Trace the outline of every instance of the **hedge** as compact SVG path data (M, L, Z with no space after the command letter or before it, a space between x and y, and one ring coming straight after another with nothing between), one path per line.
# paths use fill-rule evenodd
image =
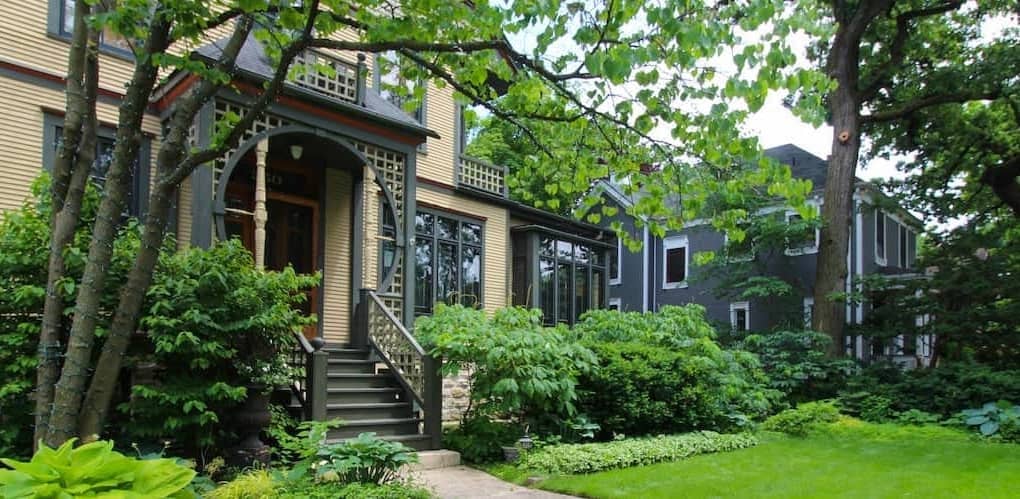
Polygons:
M575 474L592 473L612 469L653 464L661 462L681 460L696 455L736 450L757 445L757 440L752 434L720 434L709 430L678 435L636 439L627 439L601 443L571 444L545 447L522 456L520 467L549 474Z

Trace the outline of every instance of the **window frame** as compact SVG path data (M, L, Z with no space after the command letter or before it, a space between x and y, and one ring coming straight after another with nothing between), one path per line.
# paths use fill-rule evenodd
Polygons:
M132 206L127 207L128 214L142 222L147 212L148 198L150 190L151 158L151 139L147 134L143 134L139 147L136 162L136 171L132 174L130 190L133 201ZM64 123L63 117L45 112L43 122L43 140L42 161L43 169L47 172L52 172L54 162L56 158L56 151L57 141L62 137L57 131L63 127ZM116 138L116 129L107 125L99 124L96 130L97 137L115 142Z
M409 61L403 58L394 51L376 53L374 58L373 85L377 93L384 99L400 108L403 112L403 105L395 102L383 93L382 82L382 78L381 61L388 58L388 54L393 54L398 60L393 64L399 65L403 61ZM423 87L423 95L420 105L413 114L405 112L409 117L423 126L427 125L428 82L420 80L414 83L414 88ZM398 71L398 78L405 84L400 76Z
M608 249L588 241L573 238L567 235L543 232L539 232L535 234L537 244L535 248L537 254L534 255L537 268L537 279L535 286L538 290L538 308L542 309L543 323L547 325L564 324L573 326L584 312L579 312L577 306L578 291L577 286L578 275L577 268L583 267L585 274L587 304L584 311L605 308L608 303L607 288L608 274ZM551 301L551 310L547 310L543 294L544 290L542 279L542 265L547 262L552 264ZM567 293L569 297L565 319L560 317L563 305L560 299L561 284L567 278ZM587 261L581 263L577 258L577 246L584 246L589 251ZM561 256L558 248L560 242L571 244L570 257ZM552 245L552 255L543 252L543 239L548 239ZM597 288L593 285L593 278L596 273L601 273L602 279ZM570 271L563 273L559 272L562 266L568 267ZM596 288L598 293L599 303L595 299Z
M609 298L607 301L607 305L606 310L614 310L614 306L616 307L615 310L622 312L622 300L618 296L614 298Z
M910 269L912 264L909 244L913 230L903 223L898 223L898 253L897 257L899 267L903 269Z
M804 246L797 248L784 248L784 254L788 256L795 256L815 254L818 252L820 241L820 227L816 227L813 234L815 235L813 244L809 246ZM793 210L786 210L784 218L786 223L789 224L792 217L801 215L799 213ZM814 208L817 214L820 214L820 205L810 202L807 204Z
M689 287L690 253L690 242L687 235L676 235L663 238L662 279L662 289L682 289ZM680 281L669 281L668 262L668 250L684 248L684 279Z
M610 260L606 266L606 270L608 275L608 283L610 286L614 286L622 284L622 279L623 245L617 237L616 243L615 254L616 262L615 275L613 275L613 270L612 260ZM608 256L612 259L613 257L613 252L610 252Z
M422 214L427 214L433 217L443 217L457 222L457 266L458 270L457 281L457 290L458 296L463 297L463 251L465 247L479 249L479 290L477 300L471 305L480 309L484 307L485 291L485 254L486 230L485 221L437 209L418 207L415 216ZM431 243L431 255L432 279L430 295L432 301L427 308L419 306L417 300L412 304L415 316L432 314L437 303L446 303L446 301L437 299L440 273L438 266L438 250L440 242L451 243L450 239L440 238L435 228L435 218L433 218L432 227L432 234L425 234L418 231L416 223L412 244L416 246L421 239L429 239ZM462 238L461 225L466 223L480 226L480 244L465 243ZM418 263L415 259L413 270L408 276L417 280L417 271Z
M749 252L744 256L736 256L730 255L728 249L730 240L727 232L723 230L723 249L726 255L726 261L729 263L744 263L754 261L756 257L756 250L752 240L749 246ZM749 235L744 238L746 239Z
M48 0L47 17L47 34L52 37L68 42L70 41L73 35L64 29L65 21L65 12L64 5L73 0ZM135 57L133 52L127 49L108 44L103 41L105 37L101 33L100 37L99 50L101 54L113 56L128 61L133 61Z
M810 328L812 324L813 320L814 310L814 296L808 296L803 298L803 315L804 323L805 327Z
M745 332L750 331L751 318L750 313L750 305L748 301L742 301L740 302L734 302L730 303L730 322L731 330ZM737 329L737 311L744 311L744 329Z
M887 255L888 251L887 230L887 216L881 209L874 209L874 260L877 265L882 266L887 266L888 262ZM881 250L882 248L881 256L879 253L879 235L881 235L882 243ZM882 223L881 231L879 229L879 219Z

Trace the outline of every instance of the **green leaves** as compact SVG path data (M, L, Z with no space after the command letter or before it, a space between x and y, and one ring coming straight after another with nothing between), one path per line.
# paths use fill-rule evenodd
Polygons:
M29 462L21 462L9 459L0 460L12 470L0 470L0 495L6 498L63 497L124 497L128 498L191 497L182 494L196 474L193 470L180 465L171 459L137 460L129 458L113 450L113 441L97 441L74 448L75 439L71 439L55 450L41 444L39 449Z
M1020 441L1020 405L1016 405L1004 400L996 402L988 402L979 408L963 410L959 415L964 418L964 424L973 427L984 437L990 437L999 433L1000 428L1008 428L1008 434L1004 436L1007 441Z

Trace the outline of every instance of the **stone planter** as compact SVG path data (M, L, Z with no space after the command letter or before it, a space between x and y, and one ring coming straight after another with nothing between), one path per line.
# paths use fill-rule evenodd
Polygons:
M241 438L240 444L231 451L231 464L242 467L249 467L257 463L268 465L270 460L270 448L260 440L260 433L270 424L271 416L269 409L270 399L270 393L264 386L258 385L247 386L247 398L232 419Z
M520 455L520 451L518 447L514 446L502 446L505 462L515 462L519 459Z

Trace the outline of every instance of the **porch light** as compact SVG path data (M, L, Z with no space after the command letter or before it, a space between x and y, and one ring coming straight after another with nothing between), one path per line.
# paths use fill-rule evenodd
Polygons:
M290 146L290 154L294 160L298 160L301 158L303 151L303 145L295 144Z

